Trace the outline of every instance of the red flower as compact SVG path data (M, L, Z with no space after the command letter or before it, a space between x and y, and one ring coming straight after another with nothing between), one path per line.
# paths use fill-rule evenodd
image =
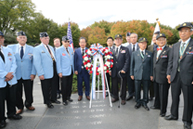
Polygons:
M87 63L91 62L92 61L88 60Z
M113 62L113 59L111 59L111 62Z
M90 75L91 74L94 72L90 71Z
M97 72L96 75L99 75L99 72Z
M114 65L110 65L111 69L113 66Z
M85 62L82 64L86 65L88 63Z
M109 73L109 70L105 71L108 73Z
M84 51L87 53L88 50Z

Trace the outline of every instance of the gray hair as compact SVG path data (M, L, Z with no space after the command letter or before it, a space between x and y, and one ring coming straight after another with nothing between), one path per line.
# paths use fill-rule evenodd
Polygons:
M130 37L132 34L137 36L138 39L138 34L136 33L131 33Z

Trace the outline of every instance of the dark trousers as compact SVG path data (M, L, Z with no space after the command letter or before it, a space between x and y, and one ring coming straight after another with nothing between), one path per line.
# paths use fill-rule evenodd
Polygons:
M150 82L149 91L150 98L156 97L154 95L154 84L151 80Z
M166 113L167 109L168 97L168 91L170 86L167 82L166 84L159 84L159 92L160 98L159 96L160 100L160 114Z
M112 77L112 84L113 92L113 96L115 99L119 99L118 92L118 84L120 83L121 85L121 79L116 76L117 77ZM122 88L120 92L122 94L120 96L122 100L125 100L126 98L126 91L127 77L123 77Z
M160 108L160 96L159 85L155 80L153 84L154 86L154 94L155 96L154 107L159 108Z
M134 96L135 94L135 85L134 80L131 79L130 74L128 74L127 77L128 90L129 96Z
M147 104L149 100L148 97L149 82L149 80L137 80L133 81L135 82L135 98L137 103L146 104ZM141 85L143 85L143 99L141 99Z
M78 82L77 80L78 86L77 84L78 88L78 94L79 96L83 96L83 92L82 88L83 90L82 83L84 80L85 90L85 95L88 96L89 96L90 92L90 76L87 70L84 68L84 70L83 68L79 74L78 72L77 78Z
M59 79L56 68L56 63L54 60L53 67L54 65L53 69L54 73L53 72L53 77L51 83L51 99L52 101L56 101L57 99L57 92L59 84Z
M31 106L32 106L33 100L33 81L29 80L23 80L22 77L19 81L18 79L16 94L16 105L18 109L23 109L24 107L23 98L22 100L23 92L23 86L24 88L26 101L25 99L25 105L27 108Z
M5 99L7 103L7 115L8 117L13 116L16 112L16 107L15 109L16 103L15 104L16 100L16 89L17 85L14 85L10 86L7 82L7 86L4 88L0 88L0 120L4 120L6 119L5 116Z
M178 118L178 115L179 101L180 100L179 97L181 93L181 89L182 90L184 99L184 107L182 120L185 122L189 122L187 123L192 124L192 120L191 122L192 116L193 99L193 88L192 84L188 85L183 84L181 79L180 77L180 73L178 72L174 80L171 84L172 101L171 112L172 115Z
M70 99L72 91L72 86L73 72L71 72L71 75L67 76L63 76L62 79L62 83L61 87L62 97L63 102L69 99Z

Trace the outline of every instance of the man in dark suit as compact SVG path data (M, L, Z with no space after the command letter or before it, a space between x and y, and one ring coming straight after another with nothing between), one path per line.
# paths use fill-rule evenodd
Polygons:
M118 83L120 83L121 79L118 74L120 70L121 74L121 76L123 80L122 85L122 90L120 91L121 95L121 100L122 98L121 104L124 105L127 103L125 102L126 96L126 90L127 76L126 72L128 71L129 67L129 53L128 48L124 47L121 45L123 40L122 37L122 35L118 34L115 37L115 43L116 45L113 51L113 60L114 58L112 72L108 73L112 76L112 83L113 93L113 97L112 101L113 103L119 100L118 91Z
M134 52L140 49L139 48L137 41L138 37L139 36L135 33L131 33L130 35L130 39L131 43L126 47L129 49L129 54L131 57L132 53L133 52ZM135 94L135 91L134 80L131 79L130 74L130 70L129 68L127 75L128 73L127 77L128 91L129 95L128 96L127 101L131 100Z
M87 49L86 46L86 38L84 37L80 37L79 42L79 44L80 48L76 49L74 55L74 65L75 73L77 76L77 80L78 94L79 96L78 101L82 101L83 91L82 88L83 90L82 83L84 79L85 90L85 93L87 100L90 100L90 96L89 98L90 92L90 76L88 72L85 68L83 64L83 59L82 57Z
M150 88L149 86L150 93L149 91L150 95L150 96L149 100L152 101L153 99L154 96L155 98L154 105L151 107L149 108L154 109L160 109L160 104L159 95L159 91L158 84L154 82L151 81L150 84ZM158 31L154 33L153 36L152 40L153 44L150 44L147 49L147 50L153 53L153 55L155 50L156 52L158 45L156 43L156 36L161 32L159 31Z
M156 40L158 46L156 51L154 51L154 55L153 62L154 66L153 69L153 74L154 82L158 84L159 92L160 104L160 116L163 117L165 116L167 109L168 95L168 91L170 86L166 77L167 76L167 72L168 62L171 50L172 49L166 46L166 42L167 42L165 34L161 33L157 35Z
M176 120L179 118L178 117L179 97L181 93L181 89L182 90L184 99L184 106L183 117L182 119L184 123L184 128L187 129L191 129L192 120L191 122L192 116L193 96L193 46L193 39L191 39L192 32L191 27L192 29L192 24L188 22L184 22L186 23L181 24L178 29L180 38L181 38L181 41L173 45L171 54L171 58L169 58L169 61L167 73L168 82L171 83L172 100L171 113L170 115L165 117L166 120Z
M138 44L140 48L138 51L132 53L131 59L130 70L130 75L132 80L134 80L135 84L135 95L136 103L135 108L137 109L142 105L148 112L149 110L149 109L147 105L148 101L148 97L149 81L152 80L153 80L153 60L152 53L146 50L145 50L147 46L147 42L148 42L146 38L143 37L139 39L139 43ZM141 84L143 84L143 99L141 99Z

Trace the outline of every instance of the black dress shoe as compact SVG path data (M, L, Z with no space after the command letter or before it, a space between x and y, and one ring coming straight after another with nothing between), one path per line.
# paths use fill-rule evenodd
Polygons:
M149 110L149 106L148 108L147 104L143 104L144 110L145 108L148 112Z
M67 103L69 102L65 101L64 100L63 105L67 106L69 104Z
M151 106L150 108L154 110L159 109L161 109L159 107Z
M57 99L60 99L61 98L60 93L57 93Z
M165 113L161 113L160 116L160 117L164 117L165 115Z
M73 99L69 98L71 99L68 99L69 102L73 102Z
M132 97L134 96L129 96L126 100L128 101L134 98Z
M108 97L109 96L107 91L106 93L106 97Z
M51 100L52 103L58 104L62 103L60 101L56 100L55 101Z
M135 106L135 110L136 109L140 108L141 104L139 103L138 102Z
M3 120L1 121L0 122L0 128L5 128L6 126L6 122L7 121Z
M189 124L186 122L184 122L184 129L191 129L191 124Z
M119 99L112 98L112 103L113 103L119 100Z
M51 109L55 107L50 103L51 104L47 104L47 107Z
M165 117L165 120L177 120L178 118L172 115L169 115Z
M22 119L22 115L21 117L19 114L15 114L11 116L8 116L8 120L9 119L17 120Z

